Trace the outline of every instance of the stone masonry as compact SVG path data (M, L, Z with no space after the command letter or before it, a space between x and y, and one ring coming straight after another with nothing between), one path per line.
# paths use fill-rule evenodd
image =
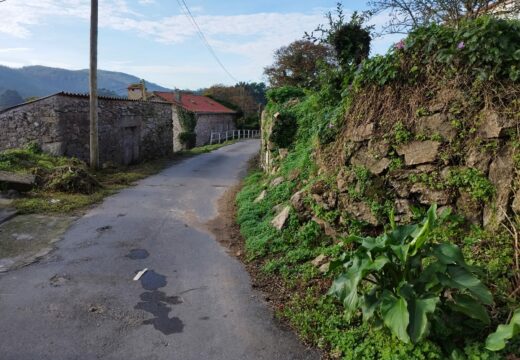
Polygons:
M89 98L85 95L60 93L31 102L15 106L0 113L0 150L22 147L31 142L37 142L44 151L55 155L75 157L85 161L89 160ZM109 162L123 164L128 164L144 160L169 155L173 149L172 114L171 103L132 101L124 99L99 97L99 131L100 163Z

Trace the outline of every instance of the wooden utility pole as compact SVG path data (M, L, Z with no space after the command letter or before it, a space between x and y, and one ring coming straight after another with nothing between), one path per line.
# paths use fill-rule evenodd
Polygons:
M98 29L98 0L91 0L91 16L90 39L90 71L89 76L90 98L90 167L96 170L99 166L98 127L98 106L97 83L97 51Z

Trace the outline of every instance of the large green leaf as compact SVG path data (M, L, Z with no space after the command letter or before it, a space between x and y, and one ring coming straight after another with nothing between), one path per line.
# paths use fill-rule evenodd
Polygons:
M376 309L379 305L380 304L380 300L377 296L376 294L377 288L373 288L371 291L363 296L361 304L361 309L363 313L363 320L366 321L373 317L373 315Z
M448 303L451 308L466 315L470 317L481 321L486 324L489 324L490 320L485 307L476 300L468 295L462 294L453 295L453 302Z
M493 351L498 351L503 349L506 345L506 340L508 340L519 334L520 334L520 309L517 309L514 314L509 323L505 325L499 325L494 333L490 334L486 340L486 349Z
M434 312L437 304L439 300L437 297L432 297L428 298L410 300L408 303L408 307L410 318L410 322L408 328L408 333L413 343L416 343L420 340L427 334L429 323L427 315Z
M458 266L448 266L447 271L450 276L450 285L461 290L467 290L473 295L478 298L481 302L488 305L492 303L492 294L482 282L475 276L466 269L462 267Z
M392 231L388 234L388 236L393 244L404 244L406 239L411 236L414 232L416 232L418 228L418 224L414 224L410 225L404 225L398 226Z
M410 245L411 244L405 244L403 245L390 245L391 248L393 252L397 257L403 264L407 262Z
M459 247L453 244L447 243L441 243L443 244L438 244L433 247L433 255L442 263L446 265L450 265L455 264L464 266L466 265L464 260L463 255Z
M398 297L387 291L382 295L381 314L385 324L402 342L408 343L410 340L407 330L409 322L409 315L406 300L402 297Z
M341 300L348 314L352 314L357 309L359 302L359 298L357 288L362 279L371 271L380 271L390 260L384 256L380 256L373 260L367 257L361 258L359 257L363 255L355 255L346 271L336 279L334 281L328 293L330 295L332 295Z
M412 242L410 243L411 247L411 251L410 255L413 256L421 249L428 239L430 234L431 230L435 225L437 218L436 212L437 208L436 204L433 204L428 211L422 227L418 228L414 233Z
M337 278L333 282L328 294L334 296L342 302L347 314L352 314L357 308L359 299L358 297L357 286L360 280L360 278L347 273L343 273Z

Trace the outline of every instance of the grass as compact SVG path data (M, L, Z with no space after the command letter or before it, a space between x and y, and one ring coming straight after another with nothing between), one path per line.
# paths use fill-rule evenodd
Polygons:
M22 214L45 214L49 213L60 214L68 214L81 211L100 202L106 197L112 195L118 191L133 184L137 181L155 174L178 161L197 155L210 152L231 144L236 141L229 141L224 143L203 146L176 153L171 156L128 166L120 166L97 171L90 174L103 186L91 194L74 193L50 191L38 188L28 193L23 197L14 201L13 206ZM61 166L84 166L79 160L61 157L55 157L29 149L14 149L0 153L0 170L22 173L29 173L38 168L48 170Z

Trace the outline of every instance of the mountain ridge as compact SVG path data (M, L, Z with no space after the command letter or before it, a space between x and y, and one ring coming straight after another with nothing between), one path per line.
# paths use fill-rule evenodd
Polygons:
M7 90L16 90L23 98L44 96L63 91L77 93L84 93L88 92L88 76L89 72L87 69L73 70L38 65L16 68L0 65L0 94ZM98 70L98 88L115 92L119 96L127 96L127 85L141 81L139 77L127 73L103 70ZM151 91L170 91L171 89L166 88L154 83L146 81L147 88Z

